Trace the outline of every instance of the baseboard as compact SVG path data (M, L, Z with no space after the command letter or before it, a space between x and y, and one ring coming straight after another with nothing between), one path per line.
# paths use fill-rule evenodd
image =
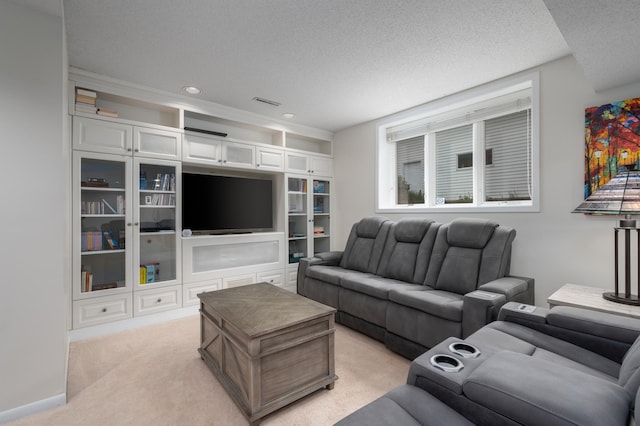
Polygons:
M69 341L73 342L106 335L118 332L181 318L197 314L199 311L199 305L195 305L187 307L168 311L155 314L142 316L89 327L72 330L69 331Z
M5 411L0 412L0 425L30 415L57 407L62 406L66 404L66 394L63 393L58 395L28 404Z

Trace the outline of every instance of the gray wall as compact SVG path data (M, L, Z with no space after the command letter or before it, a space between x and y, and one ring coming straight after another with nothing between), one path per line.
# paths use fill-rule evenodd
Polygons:
M614 217L591 217L570 213L582 201L583 193L584 108L591 106L640 96L640 82L630 86L596 94L572 56L535 68L540 72L541 102L540 157L541 171L541 207L539 213L471 213L466 216L491 218L502 224L514 227L518 233L513 248L512 273L534 277L536 281L536 303L545 307L547 297L566 282L613 289L613 227L617 224ZM343 249L351 225L362 217L374 214L376 146L376 125L378 120L338 132L334 143L334 188L336 213L332 231L334 249ZM427 216L444 223L463 214L425 214L412 214L412 216ZM385 214L392 219L401 218L400 214Z
M2 133L2 195L0 221L3 225L0 264L2 275L0 306L0 423L20 411L22 407L35 402L43 405L64 403L66 384L67 332L66 325L68 302L66 279L69 252L67 219L69 215L68 152L68 129L65 123L66 52L64 46L64 31L62 19L36 12L4 0L0 5L0 119Z

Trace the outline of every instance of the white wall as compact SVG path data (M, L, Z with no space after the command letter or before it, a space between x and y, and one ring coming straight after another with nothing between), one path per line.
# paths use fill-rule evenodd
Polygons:
M65 402L67 342L66 318L68 306L65 281L68 259L68 147L64 117L66 69L63 20L28 9L14 3L2 1L0 5L0 99L2 196L0 203L0 220L3 225L0 254L0 423L23 414L25 406L31 404L32 410Z
M588 217L570 212L583 200L584 108L591 106L640 96L640 82L631 86L596 94L573 58L568 57L536 68L540 72L541 96L540 162L541 166L541 208L539 213L499 213L487 214L475 213L466 215L489 218L517 229L517 236L513 247L511 273L536 278L536 305L545 306L547 297L566 282L613 289L613 228L616 224L615 217ZM376 126L380 120L353 127L336 134L334 146L334 186L336 214L333 223L334 249L342 249L352 224L364 216L375 214L374 197L375 187ZM422 214L439 222L446 222L463 214ZM401 215L385 214L392 219L399 219Z

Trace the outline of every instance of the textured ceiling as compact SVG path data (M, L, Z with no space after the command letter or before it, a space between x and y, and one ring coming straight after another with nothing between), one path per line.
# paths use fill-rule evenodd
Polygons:
M184 85L197 85L205 91L199 98L282 120L281 113L295 113L294 123L335 131L418 105L573 53L597 90L640 80L640 54L636 32L640 0L599 1L595 0L448 0L182 0L63 0L70 66L178 94ZM251 101L256 96L280 102L282 106L274 107ZM23 0L35 4L61 0Z

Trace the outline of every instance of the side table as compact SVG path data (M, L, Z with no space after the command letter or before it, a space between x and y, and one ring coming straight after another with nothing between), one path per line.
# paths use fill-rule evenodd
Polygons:
M616 314L629 317L640 318L640 306L627 305L606 300L602 296L603 293L610 290L600 288L571 284L565 284L557 291L548 297L547 301L550 307L559 306L569 306Z

